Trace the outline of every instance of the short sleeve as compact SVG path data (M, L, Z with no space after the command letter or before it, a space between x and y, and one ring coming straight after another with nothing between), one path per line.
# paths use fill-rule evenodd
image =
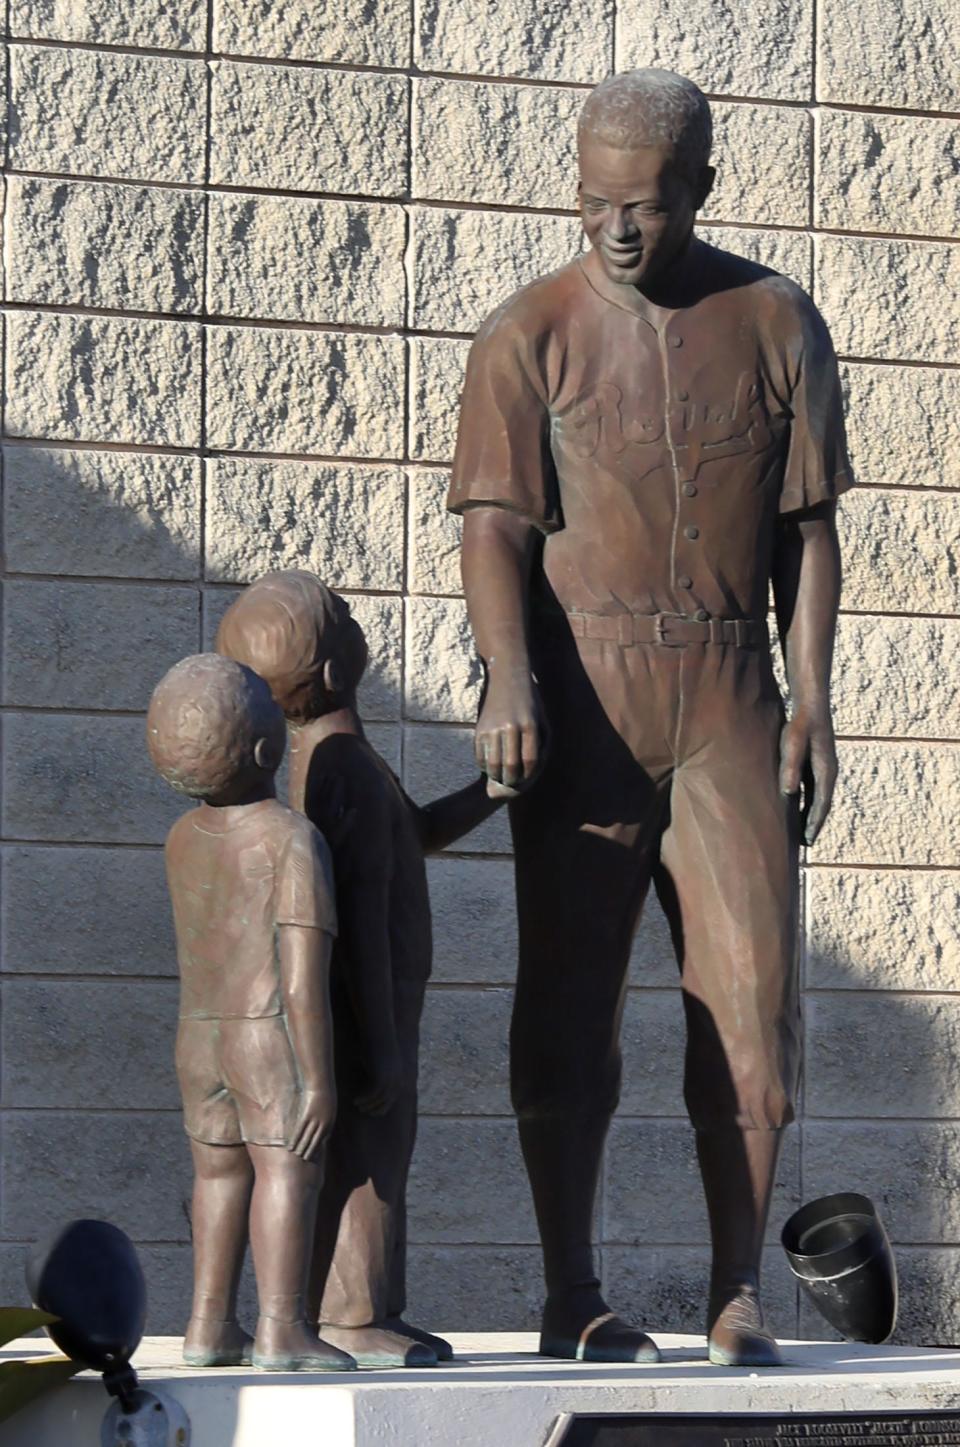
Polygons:
M794 378L789 398L790 432L779 509L782 514L802 510L836 498L854 483L847 452L842 395L836 358L830 336L822 317L810 301L805 297L800 319L801 331Z
M549 415L543 383L538 375L536 338L525 336L520 324L500 312L483 326L470 349L462 398L457 442L447 506L455 514L477 506L497 506L519 513L544 532L554 531L561 525L556 481L550 449Z
M320 832L306 820L295 816L290 822L294 824L281 851L277 867L276 908L275 921L277 925L296 925L321 929L334 936L338 932L332 867L329 850Z

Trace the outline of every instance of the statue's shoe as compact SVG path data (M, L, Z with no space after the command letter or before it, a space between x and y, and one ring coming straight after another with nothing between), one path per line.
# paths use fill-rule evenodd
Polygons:
M540 1338L539 1351L541 1355L575 1361L631 1364L660 1362L660 1354L655 1344L647 1334L625 1322L612 1312L604 1312L585 1322L579 1330L558 1328L555 1323L545 1324Z
M419 1368L437 1366L438 1357L430 1346L412 1336L389 1330L379 1325L348 1327L323 1323L321 1327L322 1339L349 1353L360 1366L378 1368Z
M236 1322L215 1321L203 1318L192 1318L188 1326L182 1354L185 1365L202 1368L230 1367L250 1364L252 1358L253 1340Z
M356 1370L357 1363L351 1355L322 1339L303 1321L288 1322L261 1314L252 1355L252 1363L256 1368L267 1371L339 1371Z
M708 1337L708 1355L711 1363L728 1367L775 1367L783 1362L776 1340L764 1324L762 1308L756 1289L744 1286L720 1311L709 1330Z
M386 1318L384 1325L389 1331L408 1337L428 1347L434 1352L438 1362L446 1362L453 1359L454 1353L451 1344L441 1337L408 1323L401 1316Z

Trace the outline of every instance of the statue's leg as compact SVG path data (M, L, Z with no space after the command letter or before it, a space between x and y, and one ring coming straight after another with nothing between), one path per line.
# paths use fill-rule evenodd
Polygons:
M547 1292L540 1350L550 1356L607 1361L656 1361L656 1348L646 1335L616 1318L602 1297L591 1245L593 1211L605 1138L618 1099L621 1069L619 1033L633 928L649 875L649 853L615 831L600 834L569 826L536 790L513 806L519 929L519 970L511 1032L512 1095L539 1228Z
M671 787L670 824L663 838L657 887L672 929L680 965L688 1035L685 1087L711 1225L712 1265L707 1324L711 1360L726 1364L764 1366L780 1361L776 1344L764 1325L759 1293L761 1254L783 1127L792 1120L799 1061L799 1020L797 980L798 833L795 801L781 796L778 785L779 702L757 656L713 647L703 653L703 673L692 656L686 701L692 726ZM699 748L698 727L708 735L709 744Z
M189 1365L212 1367L237 1365L250 1360L251 1339L237 1323L236 1313L238 1284L248 1236L248 1216L254 1171L245 1145L213 1145L191 1140L194 1172L191 1224L194 1273L193 1302L183 1348L184 1359Z

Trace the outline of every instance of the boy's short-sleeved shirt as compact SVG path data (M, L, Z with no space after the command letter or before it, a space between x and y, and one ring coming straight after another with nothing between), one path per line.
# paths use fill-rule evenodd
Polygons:
M841 394L834 351L822 317L802 290L783 276L694 239L684 264L695 290L689 304L674 310L652 307L607 279L591 253L521 290L483 324L470 351L448 507L459 514L474 506L501 506L525 516L545 534L542 575L560 606L569 612L659 612L721 617L764 616L776 517L834 498L852 483L846 451Z
M330 858L324 838L308 820L271 798L255 804L217 809L204 805L183 815L169 833L166 849L167 874L175 921L181 988L180 1017L194 1019L262 1018L282 1013L276 929L282 925L299 925L336 934L336 910Z

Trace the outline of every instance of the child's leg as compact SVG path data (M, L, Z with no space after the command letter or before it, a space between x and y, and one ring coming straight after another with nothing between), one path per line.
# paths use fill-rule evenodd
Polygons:
M255 1179L250 1216L250 1233L260 1308L253 1358L255 1365L276 1370L344 1370L356 1365L351 1357L319 1339L306 1323L306 1292L318 1197L323 1177L323 1162L309 1162L280 1146L251 1145L247 1146L254 1165Z
M191 1141L194 1169L192 1224L194 1271L194 1292L191 1316L184 1343L184 1357L190 1365L205 1366L235 1365L249 1359L250 1339L236 1322L237 1289L248 1233L248 1213L254 1173L244 1145L213 1145Z

